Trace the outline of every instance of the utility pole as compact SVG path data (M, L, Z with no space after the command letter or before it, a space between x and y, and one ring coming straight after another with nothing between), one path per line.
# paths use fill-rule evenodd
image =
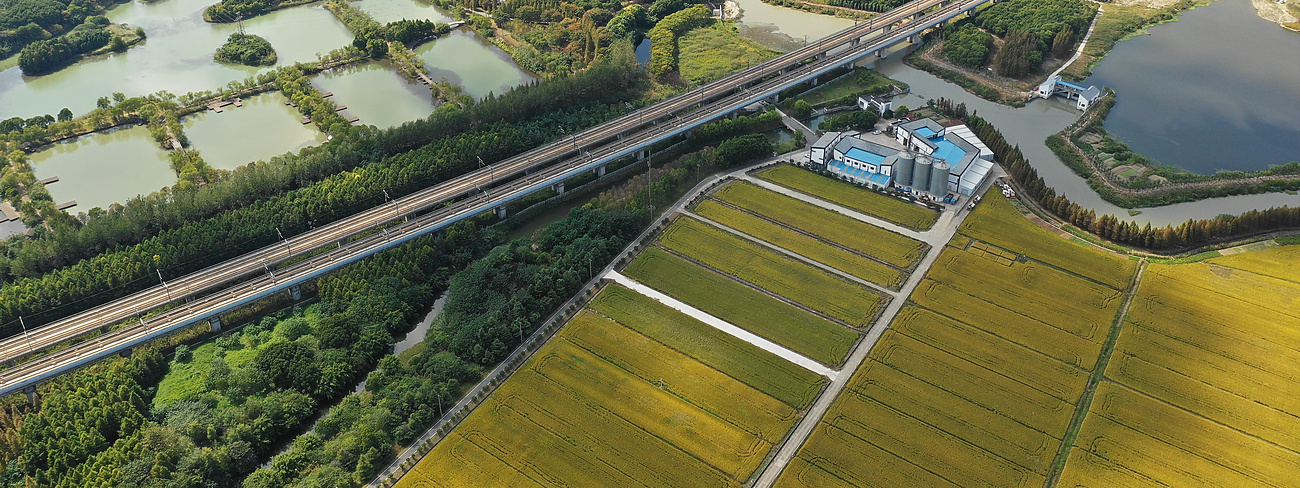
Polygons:
M171 296L170 291L168 286L165 281L162 277L159 269L156 268L156 272L160 281L160 282L164 288L170 300Z
M21 326L22 326L25 341L28 343L29 354L34 353L34 348L27 330L25 326L25 322L21 316L19 316Z
M283 235L279 228L276 227L277 234L284 243L288 254L292 256L292 251L290 245ZM160 279L161 281L161 276Z

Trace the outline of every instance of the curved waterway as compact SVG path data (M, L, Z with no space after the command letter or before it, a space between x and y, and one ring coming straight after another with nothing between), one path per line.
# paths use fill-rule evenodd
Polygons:
M112 21L146 29L148 40L124 53L89 59L44 76L24 77L17 66L0 72L0 118L54 114L66 106L79 116L94 108L97 98L116 92L137 96L165 90L175 94L218 89L235 80L241 80L257 73L260 69L216 63L211 57L237 27L233 24L212 24L202 21L202 11L214 0L164 0L151 3L137 1L113 7L106 16ZM266 38L277 51L279 65L316 60L317 56L349 44L353 37L338 20L320 6L302 6L277 11L245 21L246 31Z
M214 168L232 170L253 161L263 160L288 152L295 151L324 142L325 136L310 124L304 125L297 110L284 104L285 98L278 92L271 92L243 99L243 107L226 106L222 113L207 111L183 118L184 131L191 143L192 148L200 151L204 161Z
M1117 43L1113 51L1100 62L1086 83L1110 87L1118 92L1118 100L1104 124L1110 133L1128 142L1132 150L1164 163L1207 175L1219 170L1253 171L1300 159L1300 36L1259 17L1249 0L1220 0L1181 14L1178 21L1151 27L1148 34Z
M48 185L47 189L57 205L75 200L78 205L66 210L73 215L97 207L107 209L111 204L122 202L138 195L151 193L174 183L176 179L168 161L166 153L154 140L146 127L136 126L89 135L58 143L31 156L34 173L39 180L58 176L59 181Z
M1048 184L1074 201L1101 214L1108 213L1144 224L1149 222L1155 225L1178 224L1189 219L1200 219L1286 205L1300 206L1300 196L1275 193L1217 198L1158 207L1137 209L1143 213L1129 218L1127 210L1104 201L1089 186L1086 180L1076 175L1059 160L1044 143L1046 137L1061 130L1076 119L1081 113L1060 100L1035 100L1023 108L1013 108L983 100L948 82L902 63L903 51L897 51L875 66L879 71L892 78L910 84L912 93L896 99L895 103L912 107L925 106L927 99L943 97L961 102L997 127L1011 144L1017 145Z

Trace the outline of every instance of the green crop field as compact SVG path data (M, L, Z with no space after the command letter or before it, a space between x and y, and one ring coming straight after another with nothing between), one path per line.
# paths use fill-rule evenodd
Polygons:
M831 267L840 271L889 288L898 288L905 274L899 269L815 238L768 221L745 212L713 201L704 201L695 209L698 215L801 256Z
M1062 475L1061 486L1190 486L1291 486L1300 470L1300 347L1300 309L1296 305L1300 290L1293 259L1300 254L1300 246L1267 248L1188 264L1148 266L1125 321L1109 364Z
M923 231L932 227L939 217L937 212L900 199L884 195L858 187L849 183L822 176L800 168L785 165L756 174L759 178L814 196L838 205L870 215L914 230Z
M900 268L909 268L922 258L927 246L921 242L779 193L768 190L746 182L728 184L713 194L714 198L758 215L876 258Z
M541 486L605 487L609 486L738 487L743 485L798 419L800 413L788 402L805 406L821 387L823 378L617 285L611 285L593 301L593 308L581 311L552 341L546 344L398 483L398 487ZM785 397L779 400L746 383L754 382Z
M1097 281L1116 289L1126 289L1136 269L1136 262L1123 257L1117 256L1069 242L1047 231L1020 215L1000 192L990 191L969 215L958 231L964 235L981 240Z
M854 326L866 326L886 302L884 296L866 287L758 245L720 229L690 218L682 218L666 230L658 242L665 247L767 290Z
M798 353L830 366L838 365L859 337L857 333L709 270L698 266L660 249L651 247L647 249L623 271L625 275L723 320L782 345Z

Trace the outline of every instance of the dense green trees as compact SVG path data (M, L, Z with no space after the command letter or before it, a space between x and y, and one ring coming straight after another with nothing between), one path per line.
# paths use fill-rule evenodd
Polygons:
M413 48L422 42L448 34L450 30L449 24L437 23L427 20L411 20L403 19L398 21L388 23L384 26L385 38L402 43L409 48Z
M106 9L122 0L14 0L0 3L0 59L19 53L26 45L40 40L58 37L71 31L75 28L90 29L100 29L108 25L101 15Z
M66 36L33 42L22 49L19 60L19 65L24 74L39 74L51 71L73 61L83 54L88 53L109 44L113 36L103 29L87 29L85 30L75 30Z
M1030 73L1040 65L1042 60L1042 52L1039 48L1039 40L1032 32L1020 30L1012 30L1005 35L1004 43L994 59L994 69L1000 76L1015 77L1021 77Z
M906 0L828 0L824 3L828 5L868 11L877 12L885 12L894 9L903 4Z
M879 119L879 115L872 110L855 110L847 113L839 114L828 118L821 122L818 128L821 131L840 131L848 129L861 130L872 130Z
M980 68L984 66L993 43L993 36L966 22L958 28L947 34L942 46L942 52L946 58L960 65L970 68Z
M1055 53L1057 57L1065 57L1073 45L1074 33L1085 32L1096 12L1097 7L1095 3L1082 0L1009 0L994 5L979 12L974 19L975 24L989 32L1002 37L1005 43L994 60L995 70L1003 76L1020 77L1038 68L1044 56Z
M740 116L733 118L725 118L704 124L694 129L691 134L692 141L702 144L710 144L719 142L725 139L748 133L775 128L781 124L780 114L774 110L770 110L761 114L750 116Z
M611 35L617 38L631 38L634 43L639 42L645 31L652 27L654 22L650 19L647 9L639 4L633 4L625 7L608 22L607 28Z
M226 43L215 52L214 59L219 62L241 64L249 66L269 66L276 64L277 56L275 51L269 42L260 36L249 34L242 34L237 32L231 34Z
M697 5L668 15L661 20L647 33L652 43L649 70L653 76L661 78L677 70L679 53L678 40L680 36L693 29L709 25L713 21L711 10L701 5Z
M764 134L751 134L730 139L719 144L713 155L717 165L722 168L732 167L773 155L773 146Z

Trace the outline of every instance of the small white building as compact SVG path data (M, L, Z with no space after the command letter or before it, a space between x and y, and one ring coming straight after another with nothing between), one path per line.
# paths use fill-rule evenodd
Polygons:
M892 110L892 100L886 100L869 95L865 97L859 96L857 102L858 108L861 110L867 110L872 109L878 113L882 114L888 110Z
M1094 86L1085 87L1062 80L1060 76L1056 75L1048 79L1035 90L1034 95L1040 98L1049 98L1054 95L1059 95L1076 102L1076 108L1080 110L1086 110L1098 99L1103 95L1102 90Z

